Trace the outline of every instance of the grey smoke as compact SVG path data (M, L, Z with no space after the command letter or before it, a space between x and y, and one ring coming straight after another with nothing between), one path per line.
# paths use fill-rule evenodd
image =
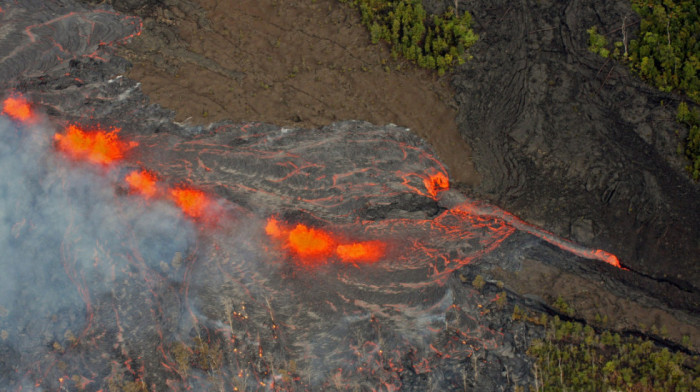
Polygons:
M15 374L14 370L32 368L28 364L36 361L48 353L58 356L70 334L76 336L85 328L87 321L87 306L85 296L93 299L110 292L113 282L122 281L150 269L161 271L177 254L186 254L195 241L195 232L192 224L176 207L165 201L146 201L119 188L125 169L120 167L104 168L72 162L56 152L53 147L53 129L47 124L24 126L0 115L0 359L0 384L18 386L25 374Z

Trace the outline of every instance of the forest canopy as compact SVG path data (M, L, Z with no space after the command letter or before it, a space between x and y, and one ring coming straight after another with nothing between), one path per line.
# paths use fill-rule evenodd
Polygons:
M632 7L639 16L639 29L636 39L619 41L610 44L605 35L599 33L595 25L588 30L590 50L604 57L611 57L625 63L644 80L665 92L674 92L684 95L692 102L700 105L700 3L696 0L631 0ZM688 135L683 145L679 147L679 151L689 159L687 170L696 181L700 179L700 125L696 109L689 109L687 103L683 102L678 107L677 120L688 129Z
M445 14L428 16L420 0L400 0L396 1L378 0L339 0L344 3L348 3L360 10L362 23L369 29L372 42L376 44L380 41L384 41L390 44L393 57L400 55L424 68L435 69L440 76L455 65L463 64L468 57L465 51L477 41L478 37L471 28L471 16L467 11L462 11L460 16L457 10L449 9Z

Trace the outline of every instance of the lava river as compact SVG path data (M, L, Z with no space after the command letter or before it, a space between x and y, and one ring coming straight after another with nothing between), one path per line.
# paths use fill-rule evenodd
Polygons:
M583 248L536 229L500 209L469 199L450 188L447 172L424 142L404 128L348 120L315 130L282 128L263 123L215 124L204 128L178 125L137 99L138 87L93 70L80 77L66 74L67 63L55 59L55 53L100 68L100 48L138 33L132 18L103 10L90 12L77 8L56 19L56 8L31 16L3 3L1 14L30 21L17 27L22 40L11 58L18 61L37 50L45 56L32 66L77 87L41 91L42 81L10 65L0 69L0 80L25 79L26 95L9 90L4 94L0 122L0 200L3 204L0 269L0 382L11 390L178 390L461 390L476 377L458 369L498 366L496 383L508 384L506 369L527 368L528 362L512 354L507 334L484 321L485 311L472 289L461 284L455 273L494 251L516 233L533 236L593 262L621 267L613 254ZM69 35L71 22L81 27L83 43L71 49L55 40L55 27Z

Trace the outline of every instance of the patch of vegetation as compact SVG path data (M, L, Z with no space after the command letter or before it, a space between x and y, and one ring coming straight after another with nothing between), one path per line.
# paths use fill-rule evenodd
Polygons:
M498 310L503 310L507 304L507 295L506 291L503 291L498 294L497 295L494 301Z
M672 353L668 349L655 346L651 341L638 337L623 337L616 333L605 331L598 333L591 327L577 322L563 321L556 316L547 320L544 340L534 340L527 353L535 359L533 370L536 378L535 391L545 391L579 390L584 391L689 391L700 390L700 357L688 355L681 352ZM539 325L542 318L532 317L522 310L516 309L513 315L514 320L536 321Z
M679 1L663 0L632 0L632 8L641 16L639 39L631 40L629 46L629 66L643 78L664 91L680 90L696 102L700 102L700 4L695 0L683 0Z
M608 42L605 36L597 32L597 26L593 26L586 31L589 33L589 38L588 42L589 46L589 50L605 58L609 57L610 52L607 48Z
M460 16L456 11L451 9L442 15L433 15L430 19L419 0L338 0L344 3L348 3L360 10L362 22L369 30L372 42L377 43L381 40L390 43L392 54L396 59L399 54L423 68L436 69L440 76L457 64L463 64L469 57L466 52L479 38L471 28L471 15L464 10Z
M483 289L486 283L484 279L481 275L477 275L472 282L472 286L476 289L480 291Z
M587 30L589 35L589 50L606 58L610 57L624 62L643 79L665 92L677 91L686 95L694 102L700 104L700 3L696 0L631 0L632 7L640 17L638 38L627 43L626 38L611 45L603 34L599 34L596 25ZM685 142L685 146L680 149L690 162L687 168L694 180L700 180L700 132L697 127L697 115L694 120L678 120L688 127L689 135ZM689 118L680 114L682 110L679 105L679 117Z
M573 317L575 313L575 309L569 304L564 300L562 296L558 296L554 304L553 305L555 309L556 309L563 314L565 314L569 316L569 317Z
M217 342L212 344L197 336L194 340L193 354L194 364L200 369L208 371L218 370L221 366L223 362L223 351Z

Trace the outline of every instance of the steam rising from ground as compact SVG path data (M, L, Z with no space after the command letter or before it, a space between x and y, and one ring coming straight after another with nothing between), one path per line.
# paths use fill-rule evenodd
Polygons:
M122 191L115 185L121 174L119 167L92 167L71 161L54 152L53 130L45 124L24 125L0 116L0 259L0 344L3 352L21 353L21 362L1 366L27 370L44 355L57 355L88 329L94 308L93 299L112 294L115 282L121 282L140 270L157 267L163 262L170 262L178 252L186 253L194 241L195 235L192 225L176 207L167 202L149 201ZM27 377L29 374L14 374L10 369L0 368L0 385L14 385L13 377ZM35 379L47 370L37 366L36 371L30 378Z

